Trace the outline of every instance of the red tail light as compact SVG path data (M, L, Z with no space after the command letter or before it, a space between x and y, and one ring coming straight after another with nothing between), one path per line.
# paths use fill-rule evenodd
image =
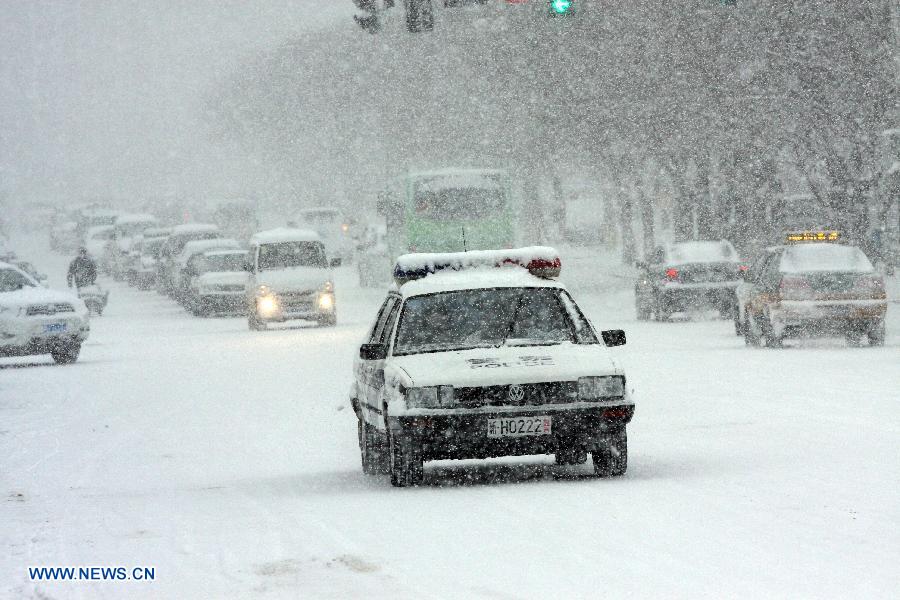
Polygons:
M678 279L678 275L679 273L677 269L673 268L668 268L665 273L667 280L671 281L675 281Z
M749 267L746 265L740 265L738 268L740 272L745 272L749 270Z
M800 277L783 277L780 283L779 288L781 298L787 300L804 300L813 298L814 295L813 290L808 281Z

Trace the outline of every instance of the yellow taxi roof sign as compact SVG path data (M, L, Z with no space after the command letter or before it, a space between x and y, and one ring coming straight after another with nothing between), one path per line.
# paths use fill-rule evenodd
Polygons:
M788 232L786 238L787 243L810 242L834 242L840 240L840 232L836 230L822 230L818 231L808 231Z

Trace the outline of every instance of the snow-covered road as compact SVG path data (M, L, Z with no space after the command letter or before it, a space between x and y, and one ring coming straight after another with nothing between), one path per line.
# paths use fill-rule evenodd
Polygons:
M887 347L853 349L840 340L808 342L776 350L746 348L727 321L637 323L627 291L578 297L595 323L626 328L629 345L617 351L637 392L637 413L629 431L629 471L623 479L593 479L590 467L558 468L549 458L429 463L424 487L398 490L360 473L354 416L346 401L353 355L382 295L357 288L350 268L338 280L339 322L337 328L250 332L241 318L194 318L157 294L114 285L107 314L93 321L93 332L78 364L60 368L43 359L0 359L0 598L382 598L813 597L894 597L900 586L900 304L890 305ZM28 566L154 566L155 581L95 582L37 582L29 579ZM62 261L48 258L58 283Z

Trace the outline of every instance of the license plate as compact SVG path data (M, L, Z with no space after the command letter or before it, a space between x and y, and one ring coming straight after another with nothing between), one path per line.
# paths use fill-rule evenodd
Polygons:
M55 333L62 332L66 331L67 327L67 323L52 323L44 325L44 333Z
M536 416L534 417L522 417L494 418L488 419L487 426L487 438L514 437L521 437L547 435L552 435L552 418L548 416Z

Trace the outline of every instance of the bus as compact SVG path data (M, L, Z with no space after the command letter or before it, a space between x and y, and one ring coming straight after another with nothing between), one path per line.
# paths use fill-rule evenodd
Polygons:
M512 248L516 243L515 211L513 206L510 182L506 171L498 169L445 169L441 170L411 172L395 181L379 198L378 211L385 219L389 251L392 259L407 252L456 252L474 250Z

